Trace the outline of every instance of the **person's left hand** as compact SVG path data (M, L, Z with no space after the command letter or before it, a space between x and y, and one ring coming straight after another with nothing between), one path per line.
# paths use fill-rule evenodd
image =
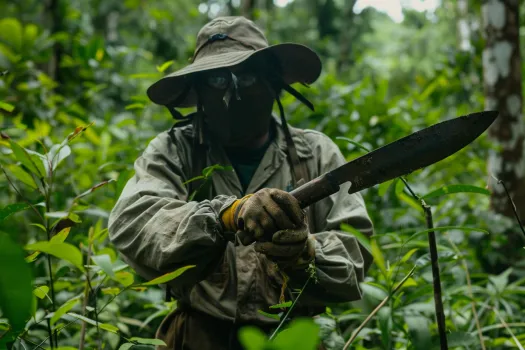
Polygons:
M275 262L282 268L297 268L306 267L315 257L315 237L309 233L306 223L300 227L295 229L287 229L278 231L273 234L271 242L256 241L254 248L258 252L265 254L271 260Z

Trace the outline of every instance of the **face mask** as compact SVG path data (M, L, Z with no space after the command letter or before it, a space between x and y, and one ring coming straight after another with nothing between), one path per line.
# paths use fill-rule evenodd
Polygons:
M204 79L204 86L201 92L201 97L208 130L225 147L249 147L253 140L264 136L269 130L272 109L275 96L267 84L263 82L261 77L252 73L247 73L235 75L228 70L221 70L208 74Z

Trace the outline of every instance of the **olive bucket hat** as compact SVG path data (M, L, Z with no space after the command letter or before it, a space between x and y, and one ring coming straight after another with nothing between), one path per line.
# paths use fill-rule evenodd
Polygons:
M319 56L312 50L306 46L294 43L286 43L270 45L262 31L252 21L240 16L217 17L203 27L198 33L196 47L189 65L162 78L149 87L147 91L148 96L154 103L172 108L191 107L198 105L196 93L192 87L192 74L214 69L234 66L263 53L270 53L279 62L284 90L290 91L289 85L295 83L310 84L317 80L321 72L322 65Z

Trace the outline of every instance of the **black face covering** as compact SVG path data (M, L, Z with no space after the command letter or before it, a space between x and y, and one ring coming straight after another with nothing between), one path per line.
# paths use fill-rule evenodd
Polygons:
M238 77L227 71L232 76L225 75L229 81L225 82L219 77L214 80L201 91L202 104L203 110L206 116L205 121L208 130L224 147L245 147L250 145L253 141L265 135L269 130L273 105L275 98L275 94L269 86L262 81L262 77L254 75L242 75ZM249 77L254 77L254 80Z

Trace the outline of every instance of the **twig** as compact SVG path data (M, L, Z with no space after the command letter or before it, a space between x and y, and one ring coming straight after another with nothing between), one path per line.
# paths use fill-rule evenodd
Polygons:
M492 307L490 307L494 312L500 320L503 325L509 333L513 339L517 346L520 350L525 350L524 348L514 334L506 322L501 316L496 308Z
M474 296L472 290L472 285L469 271L467 263L465 259L461 257L461 260L465 271L467 283L467 288L469 296L471 299L471 305L479 338L481 347L482 350L486 350L483 338L483 336L476 307L476 303L474 300ZM447 235L447 239L452 247L459 256L461 256L461 253L460 251L453 241Z
M442 299L442 294L440 278L440 273L438 260L437 243L434 229L431 207L426 204L425 201L414 193L406 181L401 177L402 180L407 188L415 199L419 201L425 213L427 226L431 231L428 232L428 237L433 279L433 284L435 309L438 327L438 331L440 340L440 348L443 350L448 350L448 346L446 334L445 316Z
M516 218L523 234L523 238L525 239L525 229L521 221L515 204L506 186L503 181L498 179L493 175L492 176L498 183L502 185L506 193L508 198L512 205L513 211Z
M277 334L279 330L288 318L288 317L295 306L297 302L301 296L304 290L307 286L312 277L312 274L310 273L308 278L304 284L298 295L295 299L290 307L287 311L283 318L281 320L279 324L270 337L269 340L272 340Z
M438 327L441 349L446 350L448 347L446 335L445 318L442 300L442 296L439 267L436 237L434 231L430 231L428 234L429 247L430 251L433 279L434 298L435 304ZM426 215L427 225L429 229L433 229L433 224L431 208L421 199L421 203Z
M415 270L416 266L414 266L410 272L403 279L392 291L367 317L355 331L345 345L343 350L347 350L352 343L356 338L362 329L365 327L375 314L377 314L379 311L391 298L404 284L413 274Z
M71 321L65 325L60 328L61 329L57 329L53 332L58 334L61 330L67 327L73 323L77 322L80 319L73 319L75 320ZM37 346L37 347L41 347L50 337L48 337L41 341Z

